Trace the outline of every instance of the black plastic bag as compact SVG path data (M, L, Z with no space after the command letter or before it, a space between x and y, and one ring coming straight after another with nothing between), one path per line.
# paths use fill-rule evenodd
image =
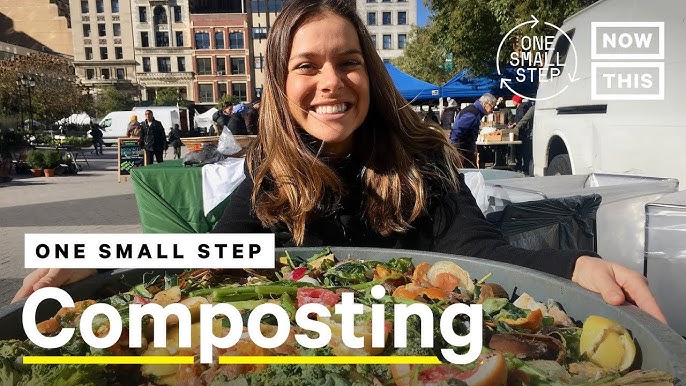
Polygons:
M508 204L502 211L490 213L485 218L499 229L512 245L532 250L538 250L546 248L565 250L587 250L596 251L596 214L602 198L599 194L585 195Z

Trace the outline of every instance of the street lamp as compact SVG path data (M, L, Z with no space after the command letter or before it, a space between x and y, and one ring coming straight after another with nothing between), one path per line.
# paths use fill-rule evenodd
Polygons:
M30 75L26 76L27 75L22 74L19 79L21 85L26 87L28 91L29 111L29 128L32 133L33 131L33 117L31 91L32 88L36 86L36 82Z

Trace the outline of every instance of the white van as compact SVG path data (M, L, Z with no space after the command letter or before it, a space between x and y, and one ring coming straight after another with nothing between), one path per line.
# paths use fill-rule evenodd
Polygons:
M145 111L149 110L153 112L154 119L160 121L164 129L167 136L175 124L179 124L182 131L184 131L184 125L182 124L181 113L180 109L176 106L151 106L147 107L133 107L133 113L137 115L140 122L145 121ZM187 110L182 110L184 114Z
M107 114L100 122L100 128L103 133L103 140L106 146L111 146L117 143L117 139L121 137L126 137L126 131L132 115L136 114L139 121L144 119L138 112L126 111L114 111Z
M535 175L582 174L597 172L679 178L682 187L686 185L686 153L683 148L686 135L686 118L681 110L686 104L686 50L683 46L683 39L686 34L686 0L601 0L567 19L561 27L571 38L575 50L571 49L567 39L558 31L551 58L558 52L562 58L566 57L559 76L548 82L541 81L538 91L533 130L533 151L534 171ZM664 22L663 58L657 57L638 59L630 51L631 58L608 58L592 57L592 22L630 23ZM604 66L609 71L623 71L622 63L652 64L663 65L664 98L657 100L623 100L605 95L605 99L592 99L592 66ZM637 39L633 33L623 37L620 28L615 36L621 37L619 43L626 45ZM574 50L577 55L576 81L570 81L570 76L574 70ZM602 53L598 48L599 44L611 48L596 35L596 53ZM596 78L597 86L611 80L611 73L605 80ZM653 43L660 38L658 34L653 34ZM557 96L542 100L559 92Z

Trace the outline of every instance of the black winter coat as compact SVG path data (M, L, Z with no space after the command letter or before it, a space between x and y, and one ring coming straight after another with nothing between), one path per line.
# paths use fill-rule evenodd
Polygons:
M349 188L348 194L343 198L337 210L330 214L314 220L307 225L303 247L339 246L388 248L431 251L477 257L524 266L571 279L576 259L583 255L596 255L592 252L548 250L532 251L510 246L499 231L486 221L470 191L464 182L464 177L460 174L460 189L456 191L446 191L434 183L431 189L431 198L427 214L421 216L412 223L413 229L403 234L395 234L385 237L379 234L366 223L361 212L363 196L360 176L361 166L352 161L338 170L341 177ZM251 198L253 183L249 175L231 195L231 203L226 209L213 231L217 233L276 233L276 247L287 247L294 246L292 235L284 225L270 229L263 227L252 211Z

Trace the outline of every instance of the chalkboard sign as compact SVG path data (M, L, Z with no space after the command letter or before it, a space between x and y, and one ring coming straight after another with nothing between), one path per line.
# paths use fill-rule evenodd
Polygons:
M120 183L122 177L127 178L126 176L130 175L130 170L134 168L147 165L145 158L145 152L139 146L138 138L118 138L118 178Z

